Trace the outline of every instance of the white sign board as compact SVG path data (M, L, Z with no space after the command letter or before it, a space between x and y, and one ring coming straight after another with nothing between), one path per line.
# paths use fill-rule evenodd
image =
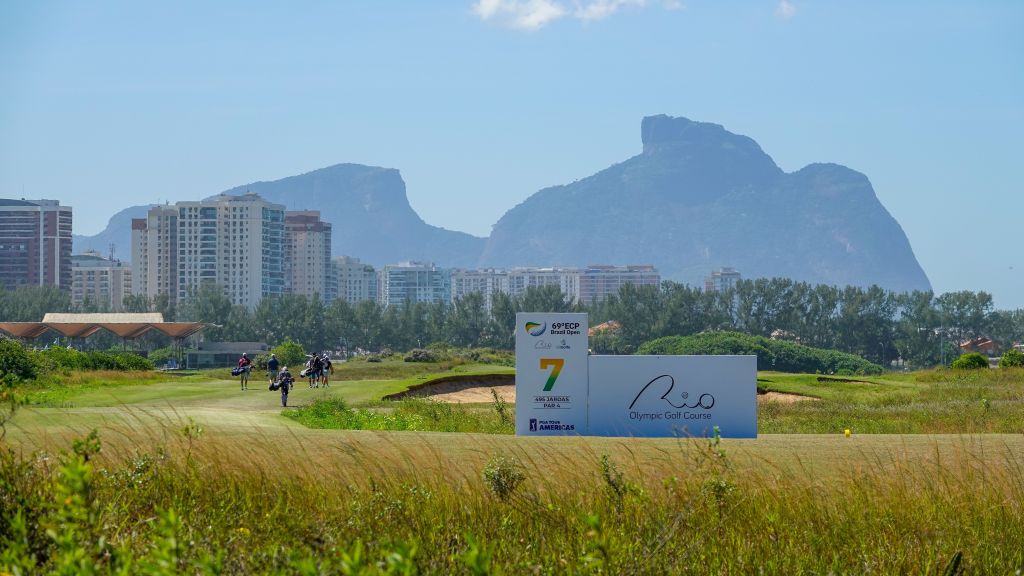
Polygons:
M718 426L722 437L753 438L757 436L756 373L756 356L589 356L589 423L587 434L601 436L634 436L638 437L667 436L712 436L714 427Z
M587 315L579 313L516 313L516 435L577 435L586 433L588 370L588 330Z

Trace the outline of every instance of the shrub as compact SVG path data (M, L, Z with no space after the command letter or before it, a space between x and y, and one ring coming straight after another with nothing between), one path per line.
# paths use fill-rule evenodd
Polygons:
M300 366L305 363L307 354L301 345L289 339L285 339L282 343L272 349L271 352L276 355L282 366Z
M979 353L973 352L975 353L968 353L961 356L953 361L951 367L955 369L960 369L969 370L985 368L989 368L989 362L987 357Z
M405 362L437 362L438 358L436 354L428 350L416 348L403 358Z
M757 369L794 373L863 374L881 374L882 367L855 355L832 350L809 347L791 342L773 340L760 336L754 336L733 332L712 332L686 336L673 336L661 338L642 344L636 354L695 355L757 355Z
M49 371L64 370L116 370L121 371L150 370L154 369L154 363L150 360L131 352L102 352L98 351L82 352L74 349L59 347L52 347L39 352L39 357L44 368Z
M483 478L488 489L503 502L508 500L525 478L525 474L517 460L498 455L489 460L483 471Z
M171 347L164 347L155 349L149 352L148 357L153 364L161 366L166 364L168 360L175 357L175 350Z
M12 375L20 380L27 380L34 379L38 373L38 364L29 352L18 342L7 339L0 339L0 379Z
M1000 360L999 365L1000 368L1018 367L1024 367L1024 353L1014 348L1011 349L1005 352Z

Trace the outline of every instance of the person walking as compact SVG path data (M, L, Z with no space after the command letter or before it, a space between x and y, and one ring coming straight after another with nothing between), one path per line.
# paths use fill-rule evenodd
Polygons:
M278 388L281 393L281 401L282 407L287 407L288 395L294 383L294 380L286 365L282 369L278 377Z
M322 369L322 363L319 355L314 354L310 357L308 370L309 384L309 388L318 388L320 376Z
M247 353L243 353L238 362L237 370L240 377L241 389L243 391L247 390L249 375L252 365L252 361L248 358Z
M329 375L333 369L332 364L328 355L325 351L321 358L321 381L326 389L329 385Z
M268 375L270 383L276 382L278 375L279 362L276 356L276 354L272 353L270 358L267 363Z

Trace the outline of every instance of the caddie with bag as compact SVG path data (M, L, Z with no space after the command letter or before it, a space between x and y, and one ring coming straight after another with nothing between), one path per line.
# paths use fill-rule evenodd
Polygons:
M252 361L248 358L247 353L243 353L240 359L239 359L237 367L232 370L232 375L236 375L240 376L241 390L247 390L248 379L252 366Z
M281 394L281 402L283 407L287 407L287 403L288 395L294 383L294 380L287 367L283 367L278 376L278 380L270 383L269 390L274 391L280 390Z

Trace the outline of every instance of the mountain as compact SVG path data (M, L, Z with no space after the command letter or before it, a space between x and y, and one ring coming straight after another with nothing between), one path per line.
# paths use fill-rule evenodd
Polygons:
M332 254L337 255L353 255L370 264L381 265L407 260L429 260L445 267L469 267L475 264L483 247L484 239L426 224L409 205L405 185L398 170L352 164L341 164L270 182L255 182L227 190L226 194L239 195L251 190L269 201L285 205L288 210L320 210L322 220L332 223ZM111 241L117 245L117 257L130 261L131 218L143 218L150 206L134 206L116 213L104 231L94 236L74 236L74 253L92 248L106 255Z
M115 251L114 255L117 260L131 261L131 219L136 218L144 218L152 205L138 205L121 210L111 217L106 228L98 234L92 236L72 235L73 254L80 254L88 250L94 250L104 256L110 255L110 244L114 245Z
M484 239L426 224L409 204L404 183L398 170L352 164L340 164L303 174L269 182L256 182L227 190L226 194L237 195L251 191L269 201L285 205L288 210L320 210L322 220L332 223L332 251L334 255L349 255L359 257L362 261L377 265L391 264L404 260L429 260L443 267L465 267L474 265L483 247Z
M505 214L494 227L478 266L583 265L598 263L647 263L656 265L664 278L698 284L713 268L734 267L746 278L785 277L812 283L864 286L874 284L896 291L930 290L930 283L916 259L901 227L879 202L867 176L837 164L813 164L793 173L784 173L753 139L728 132L722 126L662 115L643 118L641 126L642 153L582 180L541 190Z

